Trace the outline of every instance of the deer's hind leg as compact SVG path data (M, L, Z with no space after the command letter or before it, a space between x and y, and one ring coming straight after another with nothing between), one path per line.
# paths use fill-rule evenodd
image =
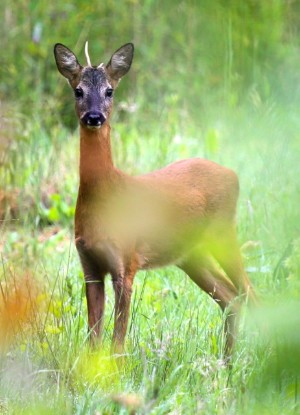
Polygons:
M218 268L211 257L195 251L192 255L185 259L184 263L180 264L180 268L203 290L214 299L217 304L219 305L223 312L226 311L226 314L224 330L225 334L225 356L229 357L232 350L235 338L238 314L240 306L237 298L238 296L238 292L236 288L222 272Z
M215 228L211 234L209 245L210 251L227 275L237 290L239 294L243 296L245 300L249 299L251 303L255 304L257 302L254 290L250 281L245 271L240 251L237 240L236 232L234 223L226 224L228 223L223 223Z

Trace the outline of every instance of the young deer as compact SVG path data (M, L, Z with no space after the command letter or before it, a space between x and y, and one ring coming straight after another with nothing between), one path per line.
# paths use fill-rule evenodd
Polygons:
M235 322L242 298L254 296L250 283L244 271L236 237L235 224L236 207L239 189L237 176L234 172L213 162L198 158L179 161L157 171L134 178L117 169L113 163L110 139L110 119L114 92L120 79L129 71L133 57L134 47L131 42L116 50L107 65L92 66L86 48L87 66L81 66L73 52L62 44L55 44L54 52L58 70L69 82L74 91L76 111L80 124L80 182L75 217L75 241L85 276L89 327L92 340L100 338L105 302L105 275L111 273L115 296L115 311L113 341L113 350L122 353L128 321L133 280L138 270L175 264L189 275L194 282L214 299L223 311L227 308L225 325L226 343L225 354L230 354L234 339Z

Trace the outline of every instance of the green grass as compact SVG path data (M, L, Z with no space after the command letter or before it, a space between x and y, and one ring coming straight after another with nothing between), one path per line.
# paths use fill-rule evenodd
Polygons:
M280 0L262 2L233 0L227 5L223 0L174 2L157 0L89 3L84 0L57 2L26 0L2 1L0 34L3 44L0 69L0 382L0 414L27 415L143 414L290 415L300 414L299 379L300 214L299 159L300 122L299 113L299 4ZM61 41L76 51L83 63L83 44L88 37L92 63L108 60L112 51L125 42L135 41L136 51L132 69L116 93L112 130L115 165L133 175L153 170L179 159L196 156L208 158L237 171L241 190L238 209L238 234L246 268L263 304L256 310L243 310L231 370L223 362L223 318L217 305L175 267L138 274L135 280L124 365L119 367L109 353L113 327L113 291L109 276L107 280L107 301L103 344L96 352L88 349L86 307L83 276L73 241L73 219L78 183L78 137L71 92L56 70L52 52L53 44ZM32 38L38 28L42 29L40 40Z
M299 410L299 334L298 309L294 302L299 298L299 245L297 216L299 194L295 190L300 168L297 159L297 117L276 108L276 117L280 117L280 130L269 113L259 112L248 117L246 110L227 118L208 121L205 129L199 131L196 123L187 131L174 131L172 138L168 126L162 122L154 127L151 135L142 136L139 126L131 121L126 125L115 121L113 138L117 164L132 173L144 172L182 157L204 155L235 169L240 174L241 194L239 205L239 236L249 274L265 306L256 313L244 312L231 371L222 362L223 318L217 306L181 272L174 268L139 273L135 282L124 367L119 368L108 354L112 333L113 293L110 281L107 277L107 303L103 346L96 352L88 351L86 313L82 271L72 242L71 209L76 198L78 141L77 132L70 136L63 130L43 139L40 152L44 152L43 175L38 173L24 184L24 189L40 189L43 182L57 186L47 209L36 206L26 212L21 222L5 221L0 232L2 290L4 298L27 279L33 287L24 297L37 300L30 319L22 321L22 309L12 314L14 335L2 350L1 358L0 407L3 413L20 414L63 414L130 413L131 403L138 406L137 413L162 414L296 414ZM24 154L20 160L30 167L29 156ZM57 223L40 227L48 221ZM60 144L57 152L56 141Z

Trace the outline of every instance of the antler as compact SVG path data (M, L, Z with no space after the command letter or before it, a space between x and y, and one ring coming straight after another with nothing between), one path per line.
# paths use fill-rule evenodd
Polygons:
M92 66L88 52L88 41L86 41L85 46L85 53L88 65L89 66L91 67Z

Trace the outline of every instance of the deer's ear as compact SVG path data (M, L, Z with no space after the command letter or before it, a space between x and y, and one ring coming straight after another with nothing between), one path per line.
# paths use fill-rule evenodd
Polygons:
M80 72L82 68L73 52L65 46L57 42L54 47L54 53L57 67L60 73L71 82L73 80L77 77Z
M120 48L116 51L115 51L106 67L109 74L113 79L118 80L124 76L129 70L133 59L134 51L134 45L131 43L127 43Z

